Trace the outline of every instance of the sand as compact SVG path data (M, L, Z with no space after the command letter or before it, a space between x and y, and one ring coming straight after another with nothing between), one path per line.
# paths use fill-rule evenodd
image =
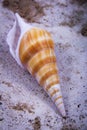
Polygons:
M0 130L86 130L87 128L87 4L86 0L77 0L79 1L73 0L35 0L37 1L31 0L4 0L0 0L0 59ZM49 31L53 38L55 45L55 51L57 59L57 63L59 68L59 72L62 92L67 116L66 120L61 117L58 112L54 104L42 88L38 84L34 78L26 71L21 68L16 62L10 54L8 46L6 42L6 37L14 22L15 18L14 13L18 12L22 17L26 19L26 21L34 26L41 27Z

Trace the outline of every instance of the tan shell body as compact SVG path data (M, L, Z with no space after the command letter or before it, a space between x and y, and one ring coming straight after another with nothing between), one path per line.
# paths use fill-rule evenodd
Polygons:
M59 79L57 73L56 59L54 51L54 44L49 33L46 31L40 29L34 28L32 29L28 32L25 33L20 43L19 51L19 55L22 63L23 64L27 67L28 71L33 75L35 75L36 78L39 83L43 86L47 88L53 84L53 85L59 83ZM49 79L49 83L47 85L46 80ZM50 77L54 77L55 78L50 78Z
M53 100L56 104L58 108L60 107L61 109L61 106L64 107L63 104L62 96L60 88L55 86L59 85L59 79L57 66L56 61L56 57L54 51L54 44L52 39L49 33L46 31L42 29L36 28L32 28L32 29L26 32L22 38L20 42L19 50L19 54L22 64L27 67L28 71L33 75L35 76L39 84L43 87ZM65 111L66 110L63 110L62 115L65 116ZM61 113L61 110L58 111L60 111Z
M56 105L60 113L64 118L66 115L64 107L63 100L60 87L58 71L56 62L56 58L54 50L54 44L50 34L45 30L39 28L33 27L29 24L25 22L24 21L17 13L16 15L16 20L13 27L10 31L7 36L7 42L9 46L10 51L12 55L20 66L23 67L25 67L36 79L40 85L41 86L42 86L51 98Z

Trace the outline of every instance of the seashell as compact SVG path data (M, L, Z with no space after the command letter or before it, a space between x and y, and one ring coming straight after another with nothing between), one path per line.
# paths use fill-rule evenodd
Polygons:
M9 46L10 51L12 55L20 66L27 69L36 79L40 85L41 85L51 98L56 105L61 115L64 117L66 116L63 100L61 92L60 83L59 79L58 70L56 62L56 58L54 50L54 44L52 39L50 33L43 29L37 28L27 23L16 13L16 20L14 24L14 25L10 31L7 36L7 42Z

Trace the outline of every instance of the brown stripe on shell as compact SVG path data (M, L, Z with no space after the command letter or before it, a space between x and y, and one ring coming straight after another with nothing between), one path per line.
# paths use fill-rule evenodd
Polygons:
M58 106L62 104L64 103L62 102L61 102L56 105Z
M44 66L46 63L55 62L56 62L56 58L53 56L51 57L47 57L39 62L37 65L36 64L32 70L30 67L29 67L31 71L32 75L33 75L38 72L40 68ZM27 67L28 67L28 66L27 65Z
M62 98L62 94L61 96L59 96L53 101L55 102L61 98Z
M49 63L45 65L38 71L36 75L37 75L38 78L43 76L43 75L49 71L54 70L52 69L56 69L58 72L57 66L55 62L51 63Z
M45 50L39 52L30 59L27 65L27 67L30 71L33 75L34 74L38 72L40 68L44 66L44 65L52 62L56 62L56 58L53 50L51 49L45 49L47 50L43 49Z
M50 93L51 97L60 91L59 89L54 89L52 93L51 94Z
M53 88L53 85L58 84L59 84L59 78L57 74L56 74L54 75L53 75L47 79L44 85L44 86L47 92L52 86Z
M58 80L54 81L44 88L46 88L46 91L48 91L53 85L58 84L59 84L59 80L57 79Z
M20 47L19 48L19 52L20 58L22 63L26 63L29 59L39 51L43 49L50 48L54 49L54 44L51 38L51 37L48 32L40 29L34 28L30 30L31 31L26 32L21 40Z
M55 74L57 74L57 70L55 69L53 70L50 71L50 69L42 78L41 76L40 85L43 85L46 80L46 79Z

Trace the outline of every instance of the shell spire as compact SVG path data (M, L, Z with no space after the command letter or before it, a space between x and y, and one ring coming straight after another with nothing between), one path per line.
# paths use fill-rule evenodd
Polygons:
M19 65L26 68L32 75L34 75L39 84L40 84L48 94L56 105L60 113L63 117L66 117L66 115L63 100L61 92L60 84L59 79L58 71L56 62L56 58L54 50L54 44L52 39L50 33L43 29L38 28L34 27L27 23L25 23L23 19L17 14L16 15L16 20L13 27L9 33L7 37L7 41L10 49L10 51L13 57L15 58ZM12 38L12 40L9 36L12 34L13 35Z

